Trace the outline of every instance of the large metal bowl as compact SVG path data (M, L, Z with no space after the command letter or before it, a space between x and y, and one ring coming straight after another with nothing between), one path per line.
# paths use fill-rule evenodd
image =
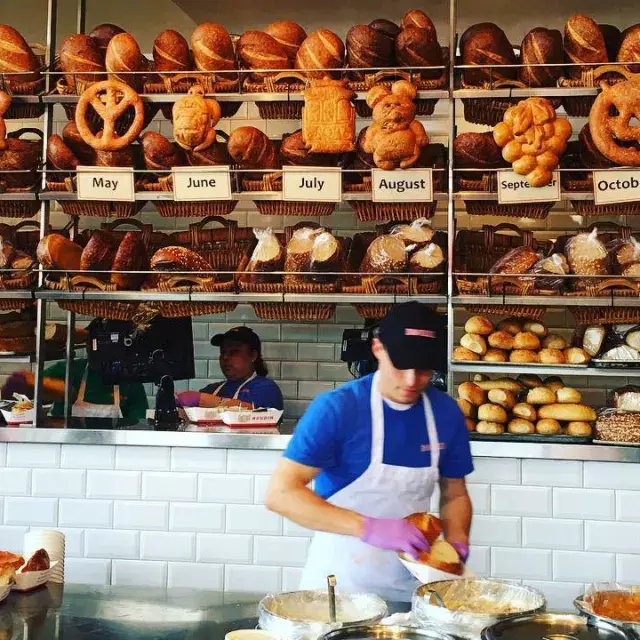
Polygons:
M329 603L327 590L312 590L270 595L264 598L259 605L259 624L260 628L273 634L280 640L316 640L325 634L333 630L365 625L376 625L386 616L388 611L386 603L376 595L359 593L336 593L336 611L339 621L333 624L328 621Z
M591 610L586 600L587 594L583 594L575 599L573 604L582 616L584 616L589 620L594 621L598 623L602 621L618 625L631 632L640 639L640 622L630 622L622 621L597 615ZM635 588L640 590L640 586Z
M318 640L369 640L367 639L388 640L454 640L449 636L434 630L427 630L396 626L358 626L332 631Z
M483 629L498 622L518 616L542 612L546 607L546 599L542 592L534 588L499 580L481 579L464 579L433 582L420 586L414 593L412 601L412 615L414 623L422 628L435 627L444 632L454 636L475 640L479 638ZM449 609L446 605L451 598L463 605L462 609ZM492 607L493 613L482 613L479 604L483 602Z

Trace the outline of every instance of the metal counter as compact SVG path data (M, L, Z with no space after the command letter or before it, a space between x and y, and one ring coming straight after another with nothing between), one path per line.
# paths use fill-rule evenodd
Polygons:
M159 431L146 422L131 424L117 424L111 428L98 427L66 428L47 425L37 428L12 428L0 427L0 442L102 445L123 445L233 449L268 450L283 451L291 438L292 427L281 427L277 429L254 431L248 429L234 430L224 427L202 428L191 426L181 426L178 431ZM545 442L542 435L540 442L488 441L474 441L472 435L471 449L474 457L592 461L640 463L640 446L623 446L592 444L567 444Z

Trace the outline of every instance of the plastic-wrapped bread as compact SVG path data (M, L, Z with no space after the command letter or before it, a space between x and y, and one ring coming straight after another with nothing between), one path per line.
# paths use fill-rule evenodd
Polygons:
M640 262L640 243L632 236L628 238L618 238L607 243L606 247L609 257L610 268L612 272L619 274L629 265L635 263Z
M522 246L510 250L496 262L490 270L490 274L523 274L528 272L538 261L539 255L530 247Z
M310 267L311 255L315 237L324 229L311 227L304 227L296 229L286 247L286 254L284 268L285 274L284 279L285 283L296 283L308 281L308 275L303 274L310 272Z
M281 281L281 276L273 273L274 272L283 271L285 255L284 250L277 237L271 228L264 229L255 229L254 234L258 241L248 264L247 269L246 281L254 283L271 283Z
M640 262L636 262L626 265L624 268L621 275L624 277L630 278L636 281L640 279Z
M538 261L530 271L540 276L534 279L536 288L541 289L548 289L559 290L563 288L566 280L565 276L570 273L569 265L565 256L559 253L555 253Z
M401 238L407 246L414 245L416 249L423 247L433 240L434 232L428 220L423 217L409 224L400 224L396 225L391 229L390 234Z
M637 349L635 350L640 350L640 328L635 328L635 329L628 331L625 336L625 343L632 348Z
M566 245L565 252L572 273L579 275L589 275L604 276L609 274L607 263L608 261L608 253L604 244L598 239L597 228L594 228L590 233L581 233L569 239Z
M382 235L373 240L369 246L360 267L361 273L402 273L406 271L407 265L407 249L404 242L400 237L388 234Z
M343 261L343 250L340 241L331 233L327 231L323 231L315 236L311 252L309 268L311 281L318 284L327 284L334 283L338 278L338 274L342 271Z
M599 353L607 334L606 328L601 325L593 325L586 328L582 342L582 347L591 357L595 357Z
M413 252L409 261L409 271L412 273L430 273L444 271L444 267L446 260L445 254L442 248L435 243L431 242L422 248ZM420 281L425 281L421 277Z
M637 350L627 345L621 345L609 350L602 355L600 359L607 361L627 361L640 362L640 351Z
M613 394L613 405L617 410L627 411L640 412L640 387L631 385L629 385L615 390Z

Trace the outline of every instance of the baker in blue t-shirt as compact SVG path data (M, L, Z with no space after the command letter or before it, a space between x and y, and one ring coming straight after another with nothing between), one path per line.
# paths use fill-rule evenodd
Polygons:
M243 405L249 407L283 409L283 401L282 394L277 384L267 377L268 369L262 358L260 337L247 326L237 326L222 334L216 334L211 339L211 344L220 347L219 363L226 380L208 385L199 391L185 391L177 394L178 403L185 407L215 407L222 404L231 405Z
M373 339L372 350L378 362L378 372L317 396L299 422L290 443L273 476L267 494L267 507L300 525L316 531L302 578L301 589L324 588L327 574L335 574L341 589L376 593L393 601L410 601L416 582L396 557L397 550L416 556L430 548L422 533L403 518L413 513L429 511L430 499L438 483L440 488L440 514L444 535L466 562L472 511L464 477L473 471L466 422L454 399L430 385L433 369L444 369L446 346L444 318L415 301L393 307L380 324L378 338ZM314 491L308 487L314 481Z

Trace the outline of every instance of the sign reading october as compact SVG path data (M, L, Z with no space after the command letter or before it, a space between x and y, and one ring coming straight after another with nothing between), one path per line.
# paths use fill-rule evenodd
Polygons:
M559 171L554 171L552 180L549 185L542 187L531 187L525 177L509 170L498 171L498 200L499 204L542 202L546 202L559 201L561 197L560 182L560 176Z
M302 167L284 166L283 171L283 200L288 201L340 202L342 198L342 179L340 167Z
M113 201L120 201L131 202L135 201L134 172L132 168L79 166L77 166L77 200Z
M621 203L633 201L640 201L640 170L636 169L623 169L611 171L593 171L594 193L594 201L596 205Z
M230 175L230 168L225 166L207 167L173 167L172 172L174 197L175 201L197 201L228 200L232 198Z
M432 169L411 169L391 171L372 169L372 201L377 202L429 202L433 200Z

